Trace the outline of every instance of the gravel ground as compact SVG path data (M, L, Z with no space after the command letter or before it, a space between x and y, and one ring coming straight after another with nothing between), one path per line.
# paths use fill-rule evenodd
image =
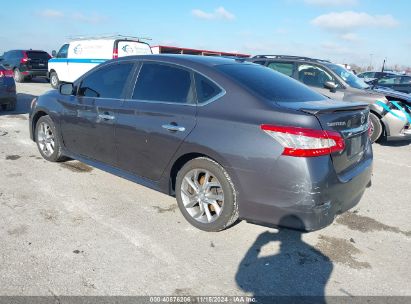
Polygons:
M0 112L0 295L277 295L386 295L411 296L411 222L409 218L411 197L411 143L374 144L375 156L373 186L367 190L359 205L349 212L337 218L334 224L320 231L304 234L287 230L278 230L242 222L228 230L218 233L206 233L195 229L186 222L178 210L175 199L75 161L59 164L47 162L41 158L36 146L29 138L27 110L32 98L50 89L50 85L42 81L18 84L18 107L15 113Z

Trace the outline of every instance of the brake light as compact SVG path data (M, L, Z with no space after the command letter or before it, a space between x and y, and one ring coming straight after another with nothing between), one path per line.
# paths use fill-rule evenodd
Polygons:
M5 77L13 77L13 71L11 70L0 70L0 78Z
M333 131L320 130L303 128L268 125L260 125L261 129L281 144L284 148L283 155L298 157L312 157L326 155L337 152L343 151L345 147L345 143L343 138L340 133Z
M113 49L113 54L112 58L115 59L119 58L118 57L118 49L116 48Z
M20 63L27 63L28 59L27 53L25 51L21 52L23 53L23 57L20 61Z

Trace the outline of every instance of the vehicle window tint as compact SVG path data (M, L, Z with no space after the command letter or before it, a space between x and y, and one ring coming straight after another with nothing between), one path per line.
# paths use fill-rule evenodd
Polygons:
M151 63L143 63L135 87L132 98L139 100L156 101L178 103L195 103L193 89L191 83L191 75L187 70L163 64Z
M216 68L249 90L256 93L261 96L275 102L298 102L323 100L327 99L323 95L319 94L295 80L289 77L262 66L243 63L245 64L226 64L217 66Z
M41 60L45 60L47 61L50 57L48 53L44 52L27 51L26 53L28 58L36 60L37 59Z
M411 84L411 77L402 77L401 80L401 84Z
M68 54L69 44L66 44L62 46L59 51L57 55L56 54L56 58L67 58Z
M294 65L293 63L272 62L270 63L269 63L268 67L274 70L283 74L291 77L293 75L293 71Z
M195 78L197 93L198 102L200 103L205 102L211 99L221 93L222 91L218 86L208 79L203 76L199 74L195 74Z
M323 69L317 66L305 64L298 66L298 76L300 81L309 86L320 87L324 87L325 82L329 81L333 81L333 77Z
M260 65L265 65L266 61L254 61L252 62Z
M394 84L399 84L400 80L400 78L398 77L385 77L383 78L382 78L378 80L378 84L385 84L389 85Z
M89 75L85 77L82 81L78 91L78 95L88 97L110 98L114 98L118 99L122 97L123 90L131 71L133 67L133 63L124 63L122 64L112 64L108 66L104 67L93 72Z

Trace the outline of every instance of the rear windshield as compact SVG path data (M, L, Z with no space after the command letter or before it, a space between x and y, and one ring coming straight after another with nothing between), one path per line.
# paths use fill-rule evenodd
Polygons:
M216 68L248 89L274 102L294 102L315 101L327 99L324 96L319 94L297 81L280 73L276 72L271 69L254 64L229 64L217 66Z
M29 51L26 52L28 58L33 59L37 59L48 60L49 58L49 54L45 52Z

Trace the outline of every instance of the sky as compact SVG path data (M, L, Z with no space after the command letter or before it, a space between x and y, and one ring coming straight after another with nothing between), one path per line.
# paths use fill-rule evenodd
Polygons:
M56 50L71 37L82 36L117 34L151 38L150 45L165 45L252 54L282 54L306 56L330 60L339 63L354 63L361 66L373 65L378 69L386 58L388 66L401 65L411 66L411 0L260 0L254 1L232 0L159 0L153 1L125 0L111 1L99 0L42 1L16 0L7 2L7 9L0 10L0 18L2 26L0 33L0 54L9 49L22 48L42 49L47 51Z

